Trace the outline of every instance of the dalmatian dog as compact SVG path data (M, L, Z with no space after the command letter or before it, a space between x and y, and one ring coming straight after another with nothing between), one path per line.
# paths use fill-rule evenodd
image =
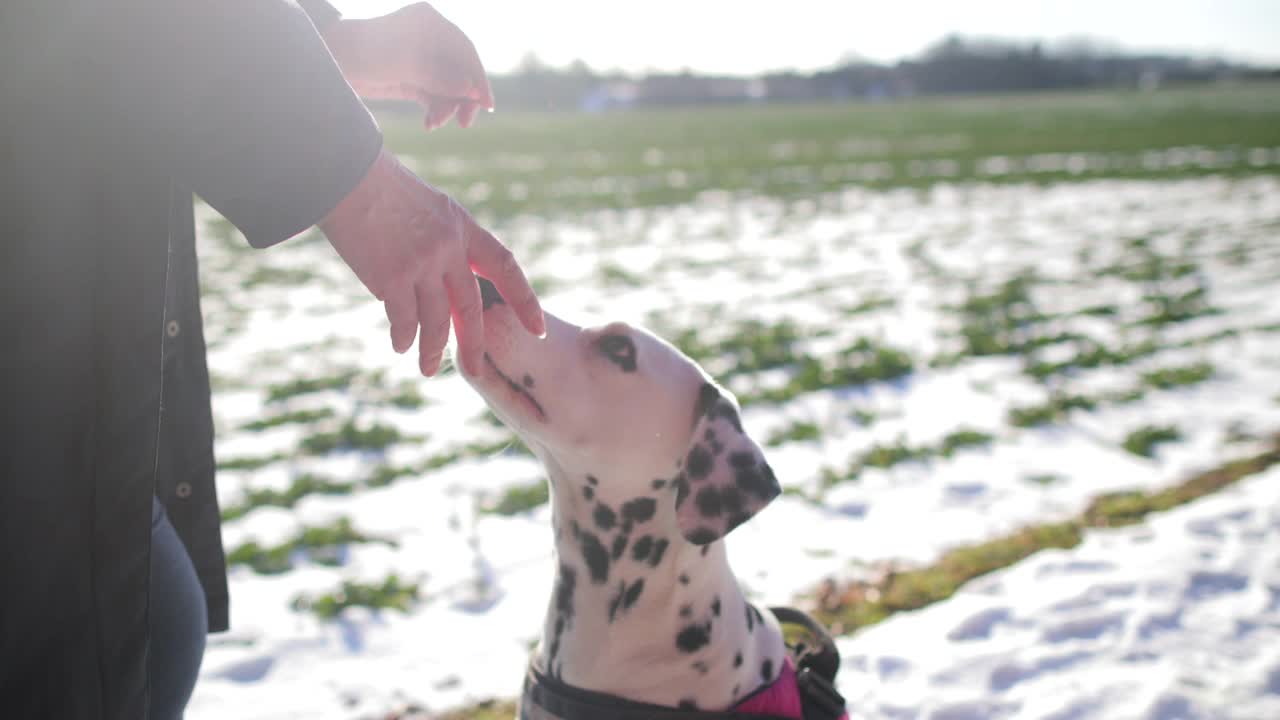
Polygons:
M547 313L545 338L527 334L492 285L481 278L487 353L481 370L464 378L543 463L548 474L558 568L540 642L530 668L568 686L644 704L699 710L725 710L780 677L787 652L777 619L747 602L730 568L722 538L780 495L780 487L758 444L744 432L735 399L676 348L647 331L622 323L582 328ZM527 690L520 717L547 718L555 716L529 707Z

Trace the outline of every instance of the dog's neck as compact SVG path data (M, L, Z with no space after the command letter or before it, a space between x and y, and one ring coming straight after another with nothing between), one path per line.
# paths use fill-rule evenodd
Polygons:
M535 662L542 671L574 686L646 703L714 709L726 709L779 672L784 649L779 628L770 613L761 613L747 603L728 564L723 540L700 546L686 541L677 526L674 494L667 477L625 477L622 469L594 472L584 467L568 467L539 452L550 476L557 561L557 576Z

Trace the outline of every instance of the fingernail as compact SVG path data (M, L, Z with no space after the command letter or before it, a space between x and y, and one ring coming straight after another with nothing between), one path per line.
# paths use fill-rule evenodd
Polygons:
M441 355L437 355L420 365L420 369L423 375L429 377L435 375L439 370L442 359Z

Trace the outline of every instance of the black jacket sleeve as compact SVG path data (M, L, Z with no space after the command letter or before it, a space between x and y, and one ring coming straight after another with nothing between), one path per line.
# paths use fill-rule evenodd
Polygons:
M186 0L176 3L181 13L175 28L181 32L173 54L184 77L174 78L180 89L177 94L175 152L179 173L188 186L240 228L254 247L265 247L284 240L321 220L362 178L381 148L381 134L371 115L349 87L310 20L295 3L278 0Z
M341 14L338 10L325 0L297 0L298 4L307 14L317 29L321 32L326 32L329 26L341 19Z

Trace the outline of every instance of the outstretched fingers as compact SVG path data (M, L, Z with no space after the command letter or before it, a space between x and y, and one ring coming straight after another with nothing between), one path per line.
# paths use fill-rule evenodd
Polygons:
M479 372L483 360L484 344L483 307L479 287L472 273L465 266L444 274L444 285L448 294L453 323L458 345L458 354L464 370L473 376Z
M449 305L439 288L426 285L421 282L415 286L418 317L421 328L421 334L419 342L419 364L422 375L430 377L437 372L441 364L444 348L448 341L451 324L450 320Z
M418 319L418 311L413 283L405 281L398 281L388 286L383 299L385 312L390 323L390 333L393 350L398 353L403 353L410 348L417 333Z
M507 248L490 233L472 221L469 225L468 259L473 270L493 283L505 301L514 311L526 329L540 337L545 334L545 321L541 307L536 295L511 251Z

